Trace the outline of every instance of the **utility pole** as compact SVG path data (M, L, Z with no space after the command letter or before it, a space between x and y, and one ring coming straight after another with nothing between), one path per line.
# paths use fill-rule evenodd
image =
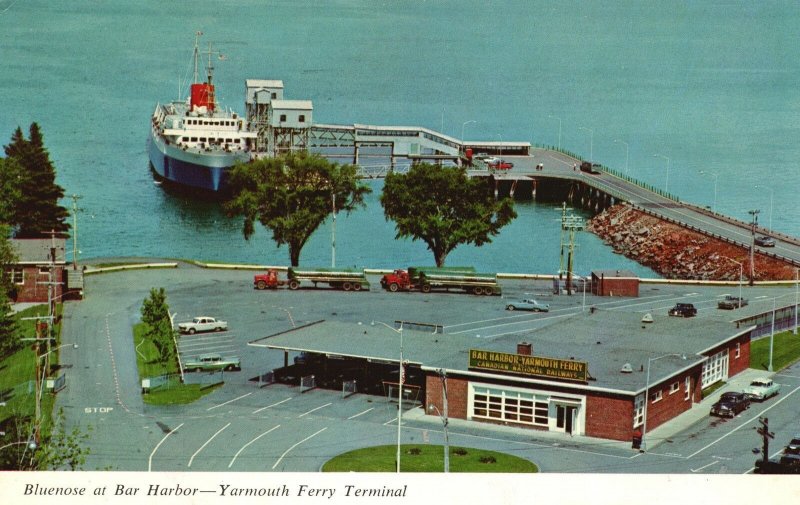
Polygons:
M763 461L766 466L769 460L769 439L774 437L774 433L769 432L768 423L768 418L759 418L759 422L761 425L761 427L757 428L757 432L762 436L763 440L762 455Z
M751 223L751 236L750 259L750 274L749 285L753 287L754 281L754 257L755 237L755 233L757 225L757 220L760 210L756 209L748 211L752 218Z
M71 194L72 203L73 225L73 270L77 270L78 247L77 244L78 235L77 212L85 210L77 207L77 201L83 197L81 195Z
M332 252L331 267L335 269L335 244L336 222L336 195L335 190L332 194L332 235L331 242Z
M583 218L571 214L567 214L565 209L562 218L562 237L564 231L569 231L569 240L567 264L566 272L567 276L566 282L568 295L572 295L572 279L573 265L575 232L583 229L584 225ZM562 244L562 257L563 255L563 242ZM558 275L561 276L561 270Z

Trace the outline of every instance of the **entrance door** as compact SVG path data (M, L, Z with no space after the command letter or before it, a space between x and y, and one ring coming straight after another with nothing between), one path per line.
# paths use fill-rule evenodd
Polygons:
M558 431L562 431L568 434L572 434L574 429L575 417L578 407L575 406L556 404L556 426Z

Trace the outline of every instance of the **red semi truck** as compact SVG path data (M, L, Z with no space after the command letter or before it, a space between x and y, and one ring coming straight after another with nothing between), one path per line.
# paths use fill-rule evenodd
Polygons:
M488 295L501 294L501 289L497 282L495 274L486 274L476 273L472 267L410 267L407 271L399 269L383 276L380 282L383 288L392 292L417 290L425 293L439 289L448 290L452 288L479 295Z

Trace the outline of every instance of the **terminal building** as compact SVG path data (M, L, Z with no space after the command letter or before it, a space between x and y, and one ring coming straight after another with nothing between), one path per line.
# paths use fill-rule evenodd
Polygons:
M702 389L737 374L749 366L751 333L755 326L746 327L725 321L699 318L686 319L653 314L643 318L641 313L596 309L557 320L547 326L522 334L483 339L465 335L448 335L435 325L428 328L397 322L395 330L376 323L350 323L322 321L254 341L250 345L284 352L284 367L274 371L276 380L298 384L301 376L315 375L318 386L338 389L345 383L355 383L359 393L390 395L402 391L404 400L418 401L428 414L443 410L444 393L446 389L449 417L615 440L628 440L646 423L648 431L692 408L701 399ZM403 388L397 389L402 338Z

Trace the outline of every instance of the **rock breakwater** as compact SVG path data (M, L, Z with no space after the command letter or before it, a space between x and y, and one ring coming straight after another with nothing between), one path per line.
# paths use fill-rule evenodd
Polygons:
M643 213L623 203L612 207L594 217L589 223L588 229L600 237L618 253L649 267L664 277L670 279L713 280L739 280L739 265L732 260L744 264L744 279L750 278L750 249L734 245L684 228ZM754 259L754 281L794 279L795 273L794 267L782 261L757 253Z

